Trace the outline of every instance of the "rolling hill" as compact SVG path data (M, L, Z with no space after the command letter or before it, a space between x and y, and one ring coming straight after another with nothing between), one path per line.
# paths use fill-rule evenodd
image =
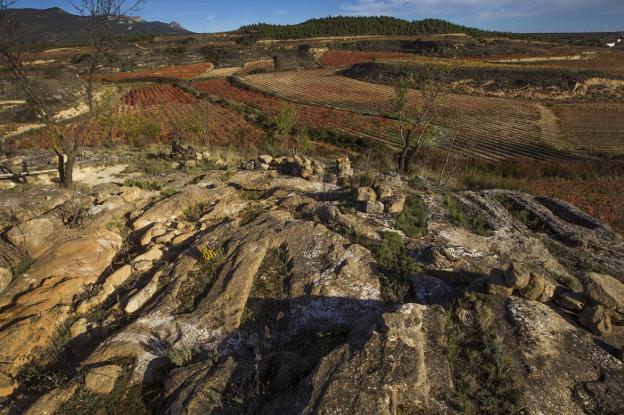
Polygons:
M67 45L80 43L86 41L86 25L89 18L69 13L58 7L44 9L8 9L8 18L17 24L21 41L31 45ZM158 22L148 22L136 17L128 17L116 22L116 33L125 38L129 38L153 35L171 35L191 33L175 22L168 23Z

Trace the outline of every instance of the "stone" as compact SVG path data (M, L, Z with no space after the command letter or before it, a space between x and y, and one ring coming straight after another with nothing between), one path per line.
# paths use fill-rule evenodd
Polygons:
M578 313L582 311L585 305L586 301L586 297L582 294L570 291L560 291L555 293L554 299L555 303L566 310Z
M114 388L116 382L121 372L122 368L116 365L107 365L92 369L86 374L84 386L86 390L98 394L109 394Z
M513 287L510 287L506 281L504 271L501 269L496 268L491 271L490 276L488 282L487 290L488 294L499 296L508 297L512 295L513 291Z
M552 300L555 293L557 287L555 283L551 280L548 278L544 278L544 289L538 300L543 303L547 303L551 301Z
M260 155L258 158L259 161L264 164L269 165L274 161L272 160L274 160L272 156L268 155L264 154L266 155Z
M101 304L120 286L128 280L132 274L132 266L126 264L111 274L104 282L100 291L94 296L82 302L77 308L77 312L81 314L87 313Z
M601 336L610 334L612 329L611 319L607 309L603 306L599 304L599 305L585 307L578 317L578 320L580 324L597 335Z
M161 248L157 246L155 246L143 254L136 257L133 261L133 263L139 263L137 262L147 261L154 262L160 260L163 256L163 252Z
M72 382L69 386L55 389L47 393L40 398L24 412L24 415L52 415L57 413L58 409L75 394L79 386L77 382Z
M363 203L370 202L368 201L374 202L377 200L377 196L375 192L372 188L368 187L361 187L357 189L356 194L356 200L359 202L365 202Z
M6 397L11 395L17 387L17 383L10 377L4 373L0 372L0 398Z
M25 249L31 257L36 257L37 249L43 245L55 232L55 226L53 222L46 218L35 218L17 225L13 227L6 233L6 237L9 242L15 246Z
M404 209L404 205L406 200L406 196L402 195L396 195L387 199L385 206L386 212L392 214L396 214L401 213Z
M173 245L178 245L183 243L187 241L192 238L195 234L195 232L187 232L176 236L171 241Z
M624 284L618 280L608 275L593 273L587 273L587 281L585 289L587 296L595 302L601 304L610 309L616 309L624 311Z
M371 214L382 214L384 211L384 204L380 202L370 201L366 203L365 208L365 212Z
M380 184L375 188L378 199L383 201L384 200L391 197L393 193L392 187L386 184Z
M511 262L505 269L504 275L508 285L516 289L522 289L526 287L529 283L531 278L531 273L526 267L519 263Z
M124 309L127 314L131 314L137 311L141 308L154 296L158 289L158 286L160 274L157 274L152 278L148 284L129 299Z
M118 234L104 230L86 230L77 235L60 235L56 245L41 255L25 274L20 275L0 295L0 324L4 325L0 339L0 373L13 376L25 365L41 357L41 354L51 346L60 326L71 316L74 298L84 292L85 286L96 283L98 279L109 266L121 246L122 240Z
M11 270L7 268L1 267L0 268L0 293L6 288L7 288L13 279L13 274Z
M146 246L150 244L154 238L165 235L168 231L164 224L158 222L157 224L144 233L144 234L141 238L140 242L141 246Z
M78 337L83 334L87 333L88 329L88 322L86 318L80 318L69 328L69 332L72 339Z
M433 304L441 300L452 292L451 288L447 283L440 279L423 273L413 273L408 276L412 291L420 303L425 304Z
M545 278L542 274L532 273L530 277L529 282L526 287L518 290L519 295L524 298L530 300L535 301L539 300L544 292L546 283L545 282Z

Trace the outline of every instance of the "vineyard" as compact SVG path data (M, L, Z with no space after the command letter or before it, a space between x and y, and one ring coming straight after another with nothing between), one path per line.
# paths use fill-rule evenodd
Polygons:
M319 62L323 65L329 67L334 67L349 66L364 62L378 60L401 60L414 58L414 55L405 53L381 52L369 52L349 51L331 50L326 52L319 58Z
M565 150L560 150L562 142L556 125L552 125L551 117L545 117L544 108L536 104L513 99L451 95L446 103L446 116L441 123L444 127L450 128L457 133L456 145L471 155L488 160L499 160L514 157L523 157L542 160L574 158ZM299 103L317 105L353 111L370 115L392 115L394 111L394 91L392 87L368 83L336 75L333 69L258 74L241 77L241 81L248 87ZM418 91L412 91L410 98L410 106L419 106L420 95Z
M240 67L223 67L221 68L217 68L210 71L204 73L194 78L195 79L209 79L224 78L228 78L233 76L240 72L242 68Z
M560 128L565 138L569 141L570 145L584 151L600 154L611 155L624 155L624 104L617 104L583 104L557 105L552 109L558 118Z
M118 110L112 120L113 124L108 132L102 131L102 126L96 123L89 126L87 130L81 130L81 125L71 124L64 126L64 133L70 136L80 131L83 136L83 145L117 144L122 143L140 145L156 142L166 142L172 139L187 141L226 145L243 141L251 144L259 142L262 133L260 129L244 120L237 112L196 98L170 85L150 85L131 89L120 98ZM35 145L48 147L48 139L45 131L38 131L20 140L18 145L22 148Z
M142 80L154 80L158 79L169 80L186 80L194 78L212 70L215 67L210 63L200 63L181 66L174 66L151 70L131 72L123 72L100 75L98 80L117 81Z
M379 115L367 115L352 111L285 101L259 92L237 87L225 80L213 80L193 84L194 88L205 93L245 104L253 107L264 113L275 116L282 112L285 108L290 107L297 113L297 125L302 126L315 130L327 129L336 131L350 136L383 142L392 145L396 143L396 135L399 127L397 122Z
M274 59L270 58L266 58L264 59L260 59L247 62L243 65L242 72L245 73L250 73L259 70L263 70L270 71L275 69L275 64Z

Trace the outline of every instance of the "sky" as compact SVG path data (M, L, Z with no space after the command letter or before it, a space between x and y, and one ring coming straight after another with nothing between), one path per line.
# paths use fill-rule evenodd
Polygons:
M337 0L166 0L147 0L139 14L147 20L174 21L195 32L217 32L235 29L242 25L260 22L283 24L300 22L310 18L332 15L388 15L406 19L443 18L459 24L491 30L522 32L624 31L624 0ZM18 0L14 7L47 8L57 6L69 11L73 11L69 0Z

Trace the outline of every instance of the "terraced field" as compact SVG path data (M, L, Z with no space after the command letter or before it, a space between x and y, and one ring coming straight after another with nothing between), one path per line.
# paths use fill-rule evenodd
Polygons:
M556 126L552 125L550 113L540 105L521 100L513 99L451 95L446 104L446 116L440 124L457 132L457 142L462 150L478 157L490 160L499 160L514 157L523 157L542 160L555 159L569 159L574 157L564 146ZM394 111L394 92L392 87L364 82L336 75L334 68L304 71L271 73L244 76L240 78L246 86L296 102L349 110L366 114L391 116ZM415 106L419 105L421 94L414 90L410 95L410 105Z
M349 51L331 50L322 54L318 61L323 65L329 67L349 66L364 62L376 60L402 60L413 59L415 55L406 53L394 52L369 52Z
M557 116L560 129L564 138L570 145L583 151L612 155L624 155L624 104L585 104L555 105L553 111Z
M211 80L194 83L193 88L211 95L224 98L251 106L266 114L276 116L288 106L297 112L297 125L306 127L313 130L328 129L343 133L350 136L365 138L369 140L375 140L391 144L396 143L397 133L399 127L397 121L378 115L367 115L352 111L321 106L291 102L251 90L237 87L225 80Z
M129 72L121 72L117 73L103 74L98 77L99 80L117 81L140 80L155 80L159 79L166 80L186 80L194 78L210 71L215 67L212 63L199 63L189 65L165 67L159 69Z

